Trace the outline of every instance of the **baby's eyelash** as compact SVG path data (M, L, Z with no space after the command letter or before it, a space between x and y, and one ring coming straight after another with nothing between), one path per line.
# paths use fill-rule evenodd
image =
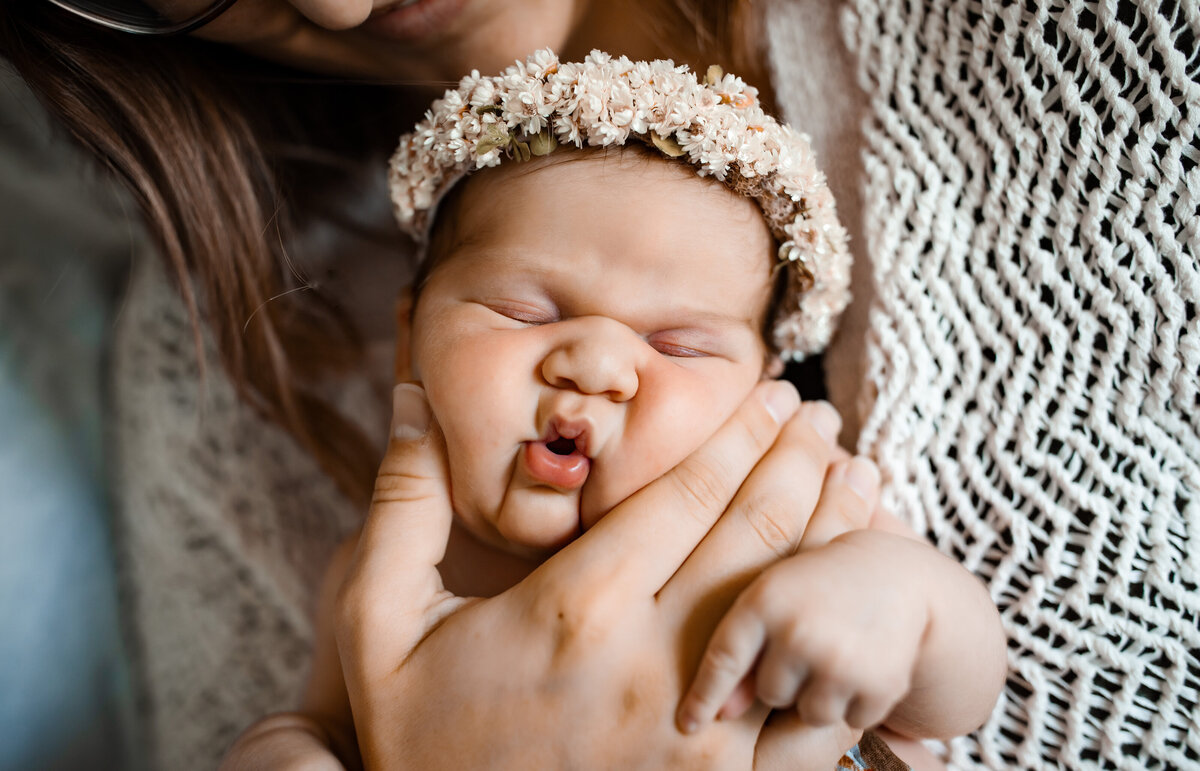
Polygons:
M556 314L531 306L490 303L486 306L494 312L518 322L535 325L551 323L557 320Z
M665 342L655 341L650 343L658 352L664 355L677 358L693 358L706 357L710 355L709 353L685 346Z

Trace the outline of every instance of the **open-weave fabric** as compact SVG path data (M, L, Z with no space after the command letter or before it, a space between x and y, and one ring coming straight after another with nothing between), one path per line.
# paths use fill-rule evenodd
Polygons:
M843 24L869 98L864 216L875 285L867 345L867 370L873 395L859 444L885 467L886 503L987 581L1008 627L1010 673L1003 697L983 731L951 745L952 760L962 768L1200 768L1200 594L1200 321L1200 213L1200 11L1196 3L936 0L908 3L854 0Z

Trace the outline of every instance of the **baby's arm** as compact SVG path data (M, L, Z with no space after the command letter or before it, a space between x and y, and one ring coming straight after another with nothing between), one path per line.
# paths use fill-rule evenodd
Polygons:
M987 719L1003 684L1006 667L1005 641L996 609L982 584L963 568L916 537L902 522L885 513L876 513L868 529L850 531L818 547L805 550L770 567L745 589L715 630L693 685L680 710L680 724L701 726L719 712L732 715L745 708L749 691L772 708L795 707L804 723L824 726L841 720L858 729L881 724L905 736L946 738L971 731ZM752 687L737 688L758 662Z
M244 732L223 759L220 771L238 771L246 769L286 769L290 771L336 771L361 767L349 704L333 632L334 609L337 593L345 576L357 539L352 538L339 547L328 568L318 600L314 628L313 668L300 710L272 715L260 720Z

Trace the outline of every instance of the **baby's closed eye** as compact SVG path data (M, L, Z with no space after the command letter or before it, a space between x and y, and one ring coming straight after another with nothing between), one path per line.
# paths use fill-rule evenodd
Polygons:
M676 358L697 358L717 355L715 341L708 336L688 330L670 330L670 331L654 333L646 338L648 344L657 351L666 356Z
M480 303L495 313L517 322L530 325L541 325L555 322L561 319L557 309L544 305L515 300L490 300Z
M712 355L706 352L684 345L663 341L658 341L651 339L649 342L654 349L663 355L676 358L691 358L706 357Z

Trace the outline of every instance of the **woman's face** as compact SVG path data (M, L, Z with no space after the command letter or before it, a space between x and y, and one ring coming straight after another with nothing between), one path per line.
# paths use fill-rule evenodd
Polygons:
M388 82L444 85L475 69L486 72L498 71L541 46L561 50L582 18L589 0L241 0L195 34L199 38L230 44L263 58L314 72Z

